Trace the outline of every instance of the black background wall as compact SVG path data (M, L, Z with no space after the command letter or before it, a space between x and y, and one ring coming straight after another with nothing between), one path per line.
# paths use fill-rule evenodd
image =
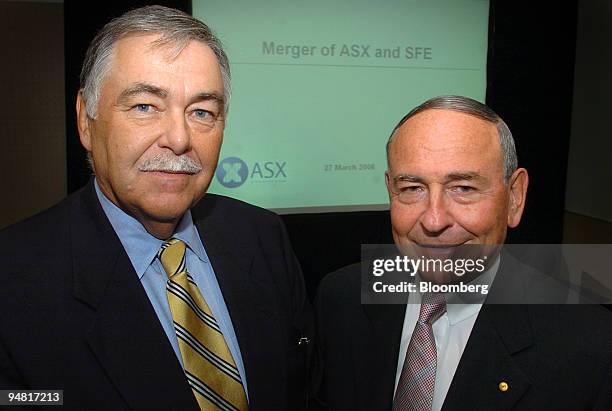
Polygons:
M515 137L520 164L529 170L530 182L526 211L520 227L510 232L508 241L516 243L561 243L562 239L566 176L571 116L577 16L577 0L551 4L509 2L500 0L491 0L487 92L486 102L507 122ZM320 279L330 271L359 260L361 243L390 243L391 238L388 212L368 212L287 215L283 216L297 255L302 265L308 289L312 296ZM89 177L85 161L85 153L80 145L75 124L74 104L79 83L78 78L85 50L96 32L109 20L132 8L148 4L161 4L191 12L191 1L140 1L128 0L119 5L111 2L88 2L68 1L64 2L65 18L66 117L68 191L72 192L85 184Z

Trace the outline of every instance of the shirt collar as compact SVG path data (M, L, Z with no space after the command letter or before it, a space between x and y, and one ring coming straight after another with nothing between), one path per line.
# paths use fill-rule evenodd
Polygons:
M463 296L463 300L456 295L447 295L447 308L449 323L453 325L466 319L478 313L488 294L480 294L476 293ZM499 254L492 265L483 273L467 284L472 285L487 285L489 291L498 270L500 263Z
M94 185L98 199L104 211L127 253L139 279L141 279L147 269L154 261L164 241L159 239L148 233L142 224L137 220L125 212L107 198L101 190L95 178ZM189 209L179 222L172 237L177 238L185 242L198 258L204 262L207 262L206 255L195 226Z
M208 261L202 242L196 227L193 222L191 211L187 210L177 226L172 237L182 240L193 253L203 262L207 263Z
M463 300L458 296L447 292L444 297L447 301L446 311L450 325L454 325L469 318L478 313L487 295L467 296L467 298L477 298L473 301L465 301L465 295ZM487 284L489 287L489 291L500 265L500 258L499 254L492 265L483 273L467 284L473 285L482 284ZM409 303L414 304L421 304L422 298L420 291L409 295ZM417 282L419 281L417 273Z

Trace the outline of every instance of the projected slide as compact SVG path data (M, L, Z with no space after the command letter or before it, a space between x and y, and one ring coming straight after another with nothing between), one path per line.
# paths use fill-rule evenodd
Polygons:
M193 14L211 26L224 43L231 62L233 93L220 162L209 191L244 200L263 207L283 212L335 210L378 209L388 203L384 180L386 166L385 145L390 132L399 119L417 104L433 96L444 94L459 94L485 101L488 19L489 1L462 0L398 1L215 1L193 0Z

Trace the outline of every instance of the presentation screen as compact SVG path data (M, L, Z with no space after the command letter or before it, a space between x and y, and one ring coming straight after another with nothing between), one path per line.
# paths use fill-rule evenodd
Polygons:
M232 97L219 164L209 191L240 199L281 213L384 209L389 204L384 179L386 167L385 145L393 126L413 107L431 97L450 94L464 95L485 102L489 2L476 0L298 1L219 1L193 0L193 14L208 24L223 42L230 60L232 76Z

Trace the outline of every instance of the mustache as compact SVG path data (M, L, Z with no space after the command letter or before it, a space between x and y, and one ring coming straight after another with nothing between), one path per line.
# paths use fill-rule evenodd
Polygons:
M151 172L152 171L196 174L202 170L201 164L187 155L185 154L178 156L168 153L164 154L157 154L143 162L139 167L139 171Z

